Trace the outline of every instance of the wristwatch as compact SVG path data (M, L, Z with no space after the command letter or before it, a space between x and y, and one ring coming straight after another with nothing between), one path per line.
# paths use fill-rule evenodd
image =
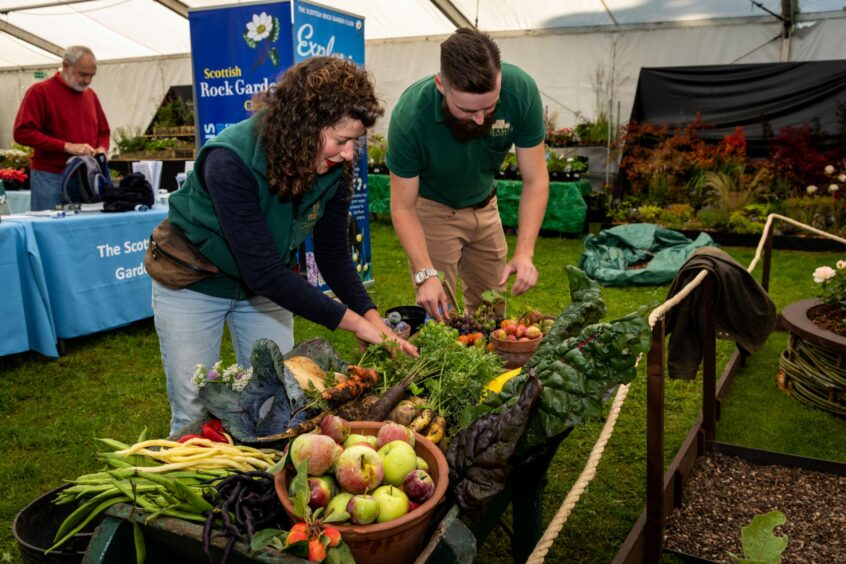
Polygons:
M438 271L432 268L426 268L416 271L414 277L414 281L417 286L420 286L424 282L430 278L438 276Z

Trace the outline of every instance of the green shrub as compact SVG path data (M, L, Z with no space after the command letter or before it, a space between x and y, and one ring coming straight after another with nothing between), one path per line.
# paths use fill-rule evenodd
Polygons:
M120 153L132 153L146 150L147 142L147 138L141 134L139 128L119 128L115 130L115 138L116 144Z
M718 230L726 228L729 223L729 213L725 211L712 208L703 208L696 213L696 218L702 225L704 229L713 230Z
M663 211L661 207L647 204L639 207L637 210L637 214L640 220L645 223L656 223L662 212Z
M672 204L661 210L659 217L659 222L668 228L679 229L686 227L694 216L694 210L692 206L688 204Z

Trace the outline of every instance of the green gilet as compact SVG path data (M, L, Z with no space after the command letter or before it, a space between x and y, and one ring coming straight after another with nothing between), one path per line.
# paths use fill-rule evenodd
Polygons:
M343 172L343 167L337 167L318 177L312 189L305 194L300 202L282 201L270 191L267 180L267 163L263 142L257 131L261 114L257 114L250 118L227 128L203 146L196 158L194 171L200 171L208 151L212 148L226 148L236 154L251 171L258 186L259 203L268 228L284 263L290 268L295 264L297 250L323 214L326 202L334 195ZM208 192L197 176L192 170L183 186L169 197L169 220L184 231L188 239L194 243L205 257L220 268L222 274L192 284L189 289L214 296L236 299L245 299L252 295L242 282L239 268L225 237Z

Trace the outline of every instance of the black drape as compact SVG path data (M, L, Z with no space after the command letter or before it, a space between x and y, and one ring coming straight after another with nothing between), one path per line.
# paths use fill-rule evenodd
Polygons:
M808 62L653 68L643 68L640 73L631 118L636 122L681 127L693 122L698 112L709 127L697 134L705 140L720 140L741 126L747 139L748 155L755 157L767 156L767 135L777 134L782 127L807 125L827 138L827 145L844 144L846 132L846 60Z

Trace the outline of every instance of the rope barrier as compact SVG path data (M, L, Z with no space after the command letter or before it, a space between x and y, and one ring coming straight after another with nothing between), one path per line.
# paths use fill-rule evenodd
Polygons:
M628 393L629 385L621 385L618 389L607 420L589 456L586 464L582 472L570 490L541 538L527 560L527 564L539 564L543 562L545 557L567 520L572 510L578 502L591 480L595 477L598 464L604 452L605 447L613 432L615 424Z
M620 385L605 424L592 450L580 475L570 490L526 562L533 564L541 564L579 499L596 474L596 469L604 452L605 447L613 432L617 419L628 393L629 385ZM828 233L778 214L770 214L767 219L763 233L756 249L756 253L746 272L753 272L763 252L768 234L773 230L773 223L777 219L819 235L846 244L846 239ZM648 319L650 327L654 327L657 322L665 317L668 311L680 303L700 284L710 272L704 269L676 294L651 312ZM795 392L802 385L793 387ZM635 365L639 365L640 356ZM797 395L804 391L800 390Z

